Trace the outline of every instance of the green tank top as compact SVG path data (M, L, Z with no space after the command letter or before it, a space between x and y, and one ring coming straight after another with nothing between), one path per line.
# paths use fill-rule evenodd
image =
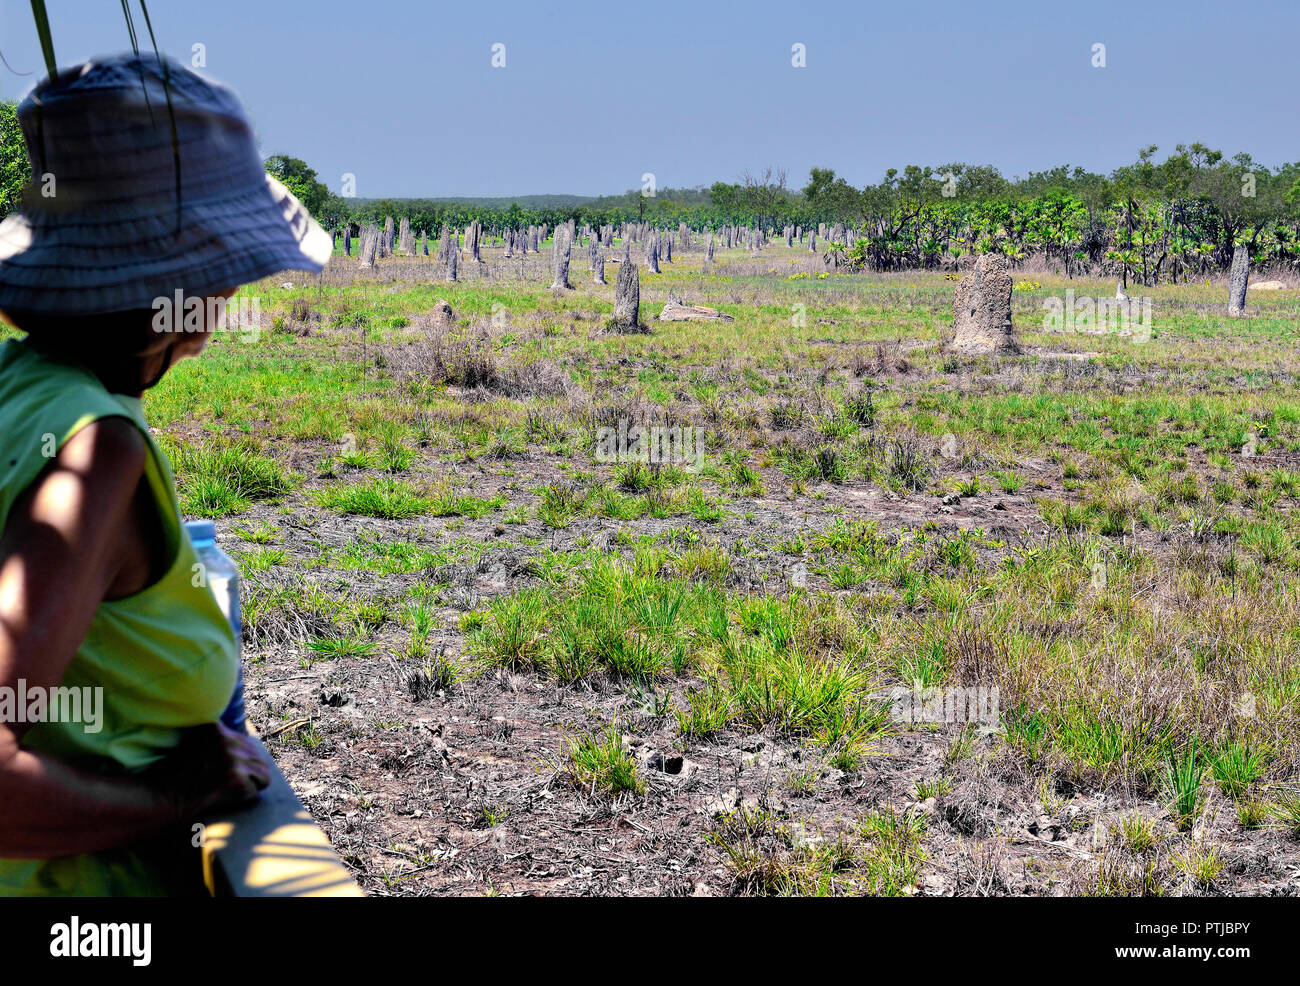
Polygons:
M44 752L81 768L108 774L137 772L155 763L179 742L182 728L216 721L227 705L235 684L239 658L235 636L201 574L197 555L183 527L170 463L151 435L138 399L110 394L90 371L47 359L17 340L0 343L0 532L5 527L14 504L46 468L55 451L89 423L107 417L125 417L135 424L149 447L145 473L165 529L168 564L161 580L130 597L100 602L85 639L67 669L62 686L98 689L101 697L102 728L93 733L84 722L42 722L30 725L21 742L25 749ZM129 896L192 893L197 889L197 852L188 844L188 831L143 846L44 860L0 859L0 896Z

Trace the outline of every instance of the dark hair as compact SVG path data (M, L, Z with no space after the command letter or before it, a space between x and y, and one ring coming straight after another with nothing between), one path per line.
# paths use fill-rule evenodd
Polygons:
M45 354L56 358L78 362L132 358L150 349L162 333L153 327L154 310L150 309L133 309L92 315L64 316L30 312L7 311L2 314L16 328L27 333L28 343Z

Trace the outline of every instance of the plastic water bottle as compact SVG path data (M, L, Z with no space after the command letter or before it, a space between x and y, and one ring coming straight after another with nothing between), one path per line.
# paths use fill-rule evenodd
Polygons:
M206 520L185 522L185 526L203 568L207 584L212 590L218 604L233 629L238 648L242 651L242 635L238 569L233 559L216 544L214 522ZM241 732L245 730L246 714L244 699L244 680L241 660L238 665L238 674L235 688L227 708L221 716L221 722L229 728Z

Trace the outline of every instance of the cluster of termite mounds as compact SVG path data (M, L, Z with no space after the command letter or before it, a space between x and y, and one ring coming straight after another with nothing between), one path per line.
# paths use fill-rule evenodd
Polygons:
M788 225L778 231L731 225L695 234L683 222L676 232L637 222L578 229L573 219L551 230L546 224L495 230L506 259L540 253L541 243L552 237L552 281L549 289L560 292L574 289L569 275L573 249L586 237L591 285L606 285L605 263L620 265L615 287L615 314L608 324L614 331L649 331L639 318L639 267L632 262L631 243L639 243L646 271L659 274L664 263L673 263L674 250L701 249L706 273L714 264L715 244L725 249L748 248L756 256L776 235L790 247L807 244L807 249L816 253L819 239L826 243L849 245L853 231L842 224L803 227ZM948 349L962 355L1013 354L1022 351L1013 329L1011 313L1012 278L1006 257L994 251L966 261L954 298L954 330ZM401 254L429 256L427 232L421 231L418 244L406 216L395 229L392 217L386 217L383 227L371 222L361 227L358 246L360 268L374 268L377 260ZM491 239L477 220L461 231L444 225L435 255L440 278L455 283L463 254L474 263L482 263L482 246ZM1236 245L1230 270L1227 315L1244 317L1249 275L1249 247ZM709 307L686 304L672 295L657 318L661 321L705 320L732 321L731 317ZM345 256L352 256L350 225L342 231ZM1285 287L1279 282L1262 282L1256 288ZM622 241L622 252L613 252L616 237Z
M706 272L714 264L716 246L748 248L756 255L771 240L773 231L728 226L698 234L682 223L675 232L640 223L578 228L574 219L551 229L546 224L496 231L505 260L540 253L542 242L552 239L551 291L573 291L571 268L574 247L586 239L591 285L607 285L605 263L620 265L615 285L615 311L606 328L612 332L650 332L640 317L640 268L632 261L631 243L639 243L647 272L662 273L661 264L673 264L675 251L700 250ZM357 251L360 269L374 269L380 259L400 255L429 257L428 233L421 230L418 240L407 216L395 226L390 216L382 226L372 222L360 226ZM474 220L463 231L446 226L441 229L434 258L440 279L455 283L463 261L482 262L481 249L495 238ZM658 316L659 321L733 321L731 316L703 305L690 305L671 295ZM846 236L838 226L832 232L790 226L781 231L788 242L808 240L813 249L819 235ZM351 226L342 230L344 255L352 256ZM622 251L615 252L615 238L622 240Z

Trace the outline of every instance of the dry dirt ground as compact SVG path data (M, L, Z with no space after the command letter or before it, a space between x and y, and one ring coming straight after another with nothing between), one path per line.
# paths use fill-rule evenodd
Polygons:
M1269 704L1259 723L1271 758L1236 802L1207 773L1194 825L1177 827L1155 762L1133 770L1127 753L1091 768L1087 757L1009 741L1005 723L891 722L857 765L841 770L833 749L792 732L730 725L702 739L684 734L675 716L703 681L688 671L642 682L597 671L570 682L471 653L473 619L522 592L562 593L550 567L636 557L637 544L701 544L726 561L717 586L732 598L797 597L936 633L979 635L986 602L904 596L875 576L842 589L817 551L788 547L837 524L874 521L886 546L980 530L968 569L933 573L939 590L1014 588L1031 606L995 632L1031 640L1037 666L1003 646L985 672L1034 691L1024 667L1043 667L1076 708L1101 693L1122 716L1155 708L1178 745L1205 726L1223 744L1237 725L1196 705L1200 683L1255 633L1222 600L1239 584L1270 607L1266 631L1285 642L1300 543L1294 536L1300 466L1293 420L1268 403L1297 386L1285 307L1217 339L1215 288L1170 290L1158 342L1140 353L1092 340L1030 338L1016 359L951 360L940 348L953 286L938 276L828 280L805 334L787 341L778 321L806 285L741 256L718 276L692 270L642 283L643 313L654 315L675 283L693 300L739 313L733 339L676 327L612 342L599 329L609 287L548 296L545 257L443 291L421 266L396 266L357 286L353 262L332 265L321 283L297 294L267 365L301 361L314 381L327 359L366 366L338 418L315 423L304 404L337 396L303 389L277 408L276 390L295 368L270 370L264 404L244 413L214 377L225 421L173 417L165 429L174 442L200 447L224 431L255 436L261 452L302 479L288 493L217 518L219 539L243 558L269 543L283 558L246 571L245 591L299 593L308 583L335 600L375 601L380 611L349 652L311 653L332 630L294 602L266 609L245 652L251 717L288 779L369 895L698 895L850 893L907 895L1300 894L1300 843L1289 827L1237 814L1296 781L1294 655L1249 654ZM617 520L583 509L558 526L540 516L544 490L617 481L583 446L593 422L647 411L713 424L720 437L714 483L725 509L705 519L681 509ZM339 445L292 434L370 429L371 451L394 421L416 461L396 474L412 488L503 498L487 513L386 520L323 507L316 495L389 478L375 463L321 471ZM645 791L614 796L576 783L567 767L571 741L618 724ZM1090 450L1035 432L1032 410L997 418L1005 395L1069 405L1060 427L1092 426ZM406 658L402 603L424 588L437 606L426 657ZM337 564L359 544L425 548L439 559L422 567ZM1137 573L1125 599L1089 589L1086 562L1094 550ZM534 413L570 434L568 452L536 439L500 458L480 449L530 427ZM790 473L789 448L837 450L852 467L834 479ZM1094 647L1100 685L1070 670L1069 649L1115 628L1119 644ZM1247 560L1241 531L1266 520L1286 534L1267 560ZM882 471L901 442L925 459L925 481L898 484ZM882 400L877 424L841 430L847 400L870 389ZM1011 555L1047 555L1064 543L1070 547L1040 579L1023 567L993 586ZM1222 648L1204 645L1198 619L1223 611ZM1015 296L1017 328L1034 330L1039 298ZM472 383L484 345L497 356L495 384ZM1166 649L1152 605L1153 593L1173 601ZM939 451L946 423L966 428L957 457ZM1260 453L1244 461L1239 438L1259 421ZM489 324L497 297L516 314L505 332ZM1108 420L1131 400L1152 412L1139 420ZM419 667L459 667L459 681L421 677ZM776 425L785 401L800 405L801 425ZM445 293L457 310L453 325L433 302ZM241 537L258 526L275 532L270 542ZM817 278L821 259L791 258ZM232 348L232 366L262 358ZM1179 440L1209 419L1216 430ZM1185 406L1204 397L1214 415ZM730 479L744 464L755 482ZM397 312L393 331L374 327ZM892 653L873 666L893 672Z
M597 675L567 686L499 669L417 699L406 684L410 671L391 656L323 662L304 670L297 649L272 647L250 672L249 699L280 767L369 894L722 895L772 890L738 874L712 836L739 810L763 826L764 853L777 858L844 839L864 813L889 810L925 816L920 877L902 891L921 895L1071 895L1095 891L1103 850L1121 819L1142 813L1166 835L1174 830L1159 792L1034 768L997 738L999 726L898 725L857 771L846 773L827 765L823 749L773 735L731 729L708 741L683 742L671 716L662 715L664 695L684 692L689 680L654 693ZM826 487L818 508L803 515L775 496L736 500L709 537L767 547L768 557L732 575L736 590L763 591L789 584L793 563L770 549L830 511L846 520L875 519L883 531L935 522L941 530L976 526L1011 543L1029 544L1049 534L1028 495L999 493L947 503L927 493L903 494L849 484ZM533 520L509 531L512 540L538 539L539 547L497 547L505 533L496 514L466 521L458 536L490 545L477 563L391 577L361 576L366 592L397 595L417 580L432 579L451 588L432 646L454 660L462 650L459 616L499 596L539 584L529 560L545 547L561 552L580 544L617 551L615 530L654 535L674 526L674 520L610 521L586 517L557 532ZM1213 790L1195 836L1219 848L1224 864L1214 894L1300 894L1300 846L1270 830L1242 831L1228 799ZM644 796L612 798L575 788L562 769L569 739L614 720L631 725L630 748L648 785ZM309 507L281 529L290 555L310 555L321 543L343 545L362 537L437 542L418 521L341 517ZM1155 867L1170 891L1203 892L1158 851L1141 865ZM522 464L512 481L529 488L565 478L547 461ZM502 477L483 469L470 485L483 497L503 489ZM952 789L925 798L917 785L955 777ZM1143 871L1117 874L1116 886L1140 885ZM837 592L826 580L809 575L808 589ZM247 524L273 512L261 506L238 520ZM1147 532L1145 547L1159 552L1162 534ZM292 739L308 719L312 743ZM1044 482L1054 473L1038 463Z

